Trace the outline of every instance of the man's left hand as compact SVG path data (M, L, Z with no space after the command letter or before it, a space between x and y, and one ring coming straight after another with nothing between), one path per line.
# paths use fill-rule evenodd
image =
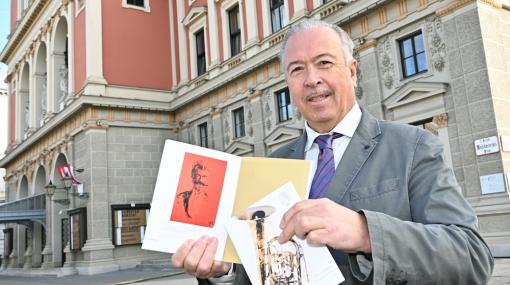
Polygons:
M350 253L362 252L366 254L371 254L371 246L366 218L363 214L353 211L334 202L326 198L301 201L297 203L286 212L282 219L280 226L282 232L278 240L282 243L288 241L295 235L300 238L305 239L312 244L326 245L335 249Z

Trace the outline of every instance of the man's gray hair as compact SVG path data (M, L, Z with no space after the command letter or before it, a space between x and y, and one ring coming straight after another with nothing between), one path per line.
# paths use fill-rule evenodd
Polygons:
M336 25L325 22L320 20L314 19L306 19L299 22L288 30L283 40L282 48L280 54L280 58L281 70L285 72L286 67L285 64L285 60L286 50L289 38L298 33L302 31L314 28L323 27L327 27L333 30L337 33L341 40L343 47L344 58L347 63L353 59L353 54L354 44L349 35L342 29Z

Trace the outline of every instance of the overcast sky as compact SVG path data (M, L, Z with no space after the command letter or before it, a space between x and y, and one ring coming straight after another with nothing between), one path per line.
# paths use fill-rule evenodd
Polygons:
M10 11L10 1L6 0L0 0L0 51L2 50L7 42L7 37L9 33ZM0 63L0 88L8 88L4 82L6 74L6 66L2 63Z

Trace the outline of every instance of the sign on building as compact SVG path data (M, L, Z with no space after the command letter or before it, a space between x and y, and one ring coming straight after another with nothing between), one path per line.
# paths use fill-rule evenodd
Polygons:
M498 174L485 175L480 177L481 190L482 194L488 194L504 192L506 191L505 186L504 177L503 173L496 173Z
M499 152L498 136L493 136L491 137L484 138L477 140L474 141L474 142L476 154L478 156Z
M114 206L113 213L114 220L113 225L114 245L126 245L141 244L144 237L149 211L148 205L143 205L145 206L133 207Z

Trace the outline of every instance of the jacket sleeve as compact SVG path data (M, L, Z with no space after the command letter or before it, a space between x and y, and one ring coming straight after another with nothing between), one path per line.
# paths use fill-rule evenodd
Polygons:
M478 233L478 222L475 213L463 196L452 171L445 163L443 153L443 146L437 137L428 132L419 132L414 149L414 155L407 180L410 210L412 217L411 221L406 221L378 212L362 210L367 219L372 249L372 256L352 255L348 259L352 273L360 282L369 277L373 278L374 284L486 284L492 272L494 263L488 247Z

